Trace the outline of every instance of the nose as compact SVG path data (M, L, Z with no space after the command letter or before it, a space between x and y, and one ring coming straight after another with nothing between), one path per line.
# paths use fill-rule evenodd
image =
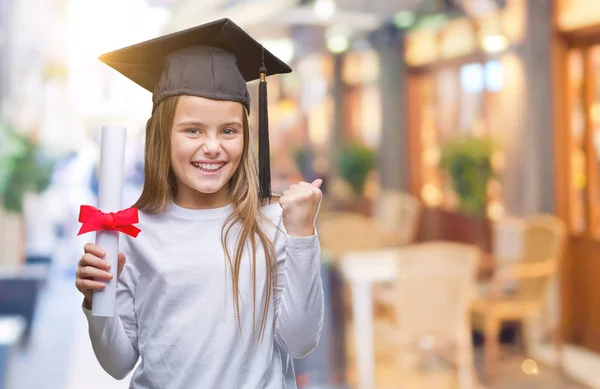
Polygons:
M220 141L218 137L216 136L210 136L208 137L207 137L201 148L204 153L208 155L217 155L219 154L221 150Z

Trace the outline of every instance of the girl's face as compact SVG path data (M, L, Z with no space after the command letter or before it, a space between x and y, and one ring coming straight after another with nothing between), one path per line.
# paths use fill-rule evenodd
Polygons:
M175 200L179 206L190 208L210 208L223 206L229 203L228 192L230 180L238 168L242 157L244 145L244 135L243 122L244 108L239 102L219 101L193 96L181 96L178 101L171 131L171 166L177 182L177 194Z

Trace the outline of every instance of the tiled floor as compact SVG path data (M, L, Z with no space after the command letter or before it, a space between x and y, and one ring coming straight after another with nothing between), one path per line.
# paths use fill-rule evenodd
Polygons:
M526 375L522 369L523 357L517 354L513 355L505 355L499 369L499 373L497 379L494 383L484 386L489 389L584 389L585 387L578 384L569 379L564 377L557 371L542 364L538 364L538 374Z
M541 366L537 375L526 375L520 370L521 358L512 358L501 363L500 373L497 380L492 384L479 383L479 389L583 389L586 388L562 377L557 372L547 369ZM395 372L393 364L378 363L376 370L376 389L396 389L400 388L421 389L461 389L454 371L449 368L439 367L427 372L414 372L410 374L403 374L402 378L410 383L401 387L399 374ZM354 388L356 383L355 369L350 367L348 376L349 382Z
M532 371L527 368L527 362L523 368L524 358L519 348L509 348L505 347L502 352L497 379L492 382L486 383L481 376L482 369L481 350L477 349L475 353L477 377L473 389L584 389L587 388L561 375L558 371L543 364L535 364L535 374L527 374L523 371ZM419 389L471 389L467 386L459 386L456 371L452 366L442 361L436 361L423 368L400 373L395 365L392 354L383 350L384 346L379 343L375 345L379 351L376 357L376 389L396 389L400 388ZM357 380L356 369L351 365L348 370L348 382L352 387L356 387ZM352 361L352 350L349 350L349 360Z

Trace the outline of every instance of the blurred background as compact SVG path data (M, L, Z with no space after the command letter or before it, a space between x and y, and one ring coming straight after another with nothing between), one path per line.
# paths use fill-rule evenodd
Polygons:
M294 73L268 79L274 191L282 192L292 182L324 178L324 198L319 219L326 307L325 327L317 350L295 364L299 388L491 388L600 388L600 126L600 1L589 0L0 0L0 389L127 389L129 378L117 382L102 371L93 354L73 277L84 243L94 240L89 234L77 238L79 205L96 205L100 128L110 123L125 126L128 130L123 207L133 204L143 185L143 149L145 125L151 111L151 95L96 59L101 53L223 17L233 20L294 68ZM257 83L250 83L251 96L257 96Z

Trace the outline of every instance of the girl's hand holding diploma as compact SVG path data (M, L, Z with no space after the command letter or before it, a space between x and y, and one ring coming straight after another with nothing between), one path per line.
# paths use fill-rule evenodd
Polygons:
M76 272L76 279L75 284L78 290L83 294L85 299L84 307L91 310L93 293L96 290L104 290L106 281L112 280L113 276L110 271L110 264L104 260L105 252L95 244L91 243L87 243L84 247L84 254L78 263L78 268ZM126 261L125 253L119 253L118 259L117 279L120 275Z

